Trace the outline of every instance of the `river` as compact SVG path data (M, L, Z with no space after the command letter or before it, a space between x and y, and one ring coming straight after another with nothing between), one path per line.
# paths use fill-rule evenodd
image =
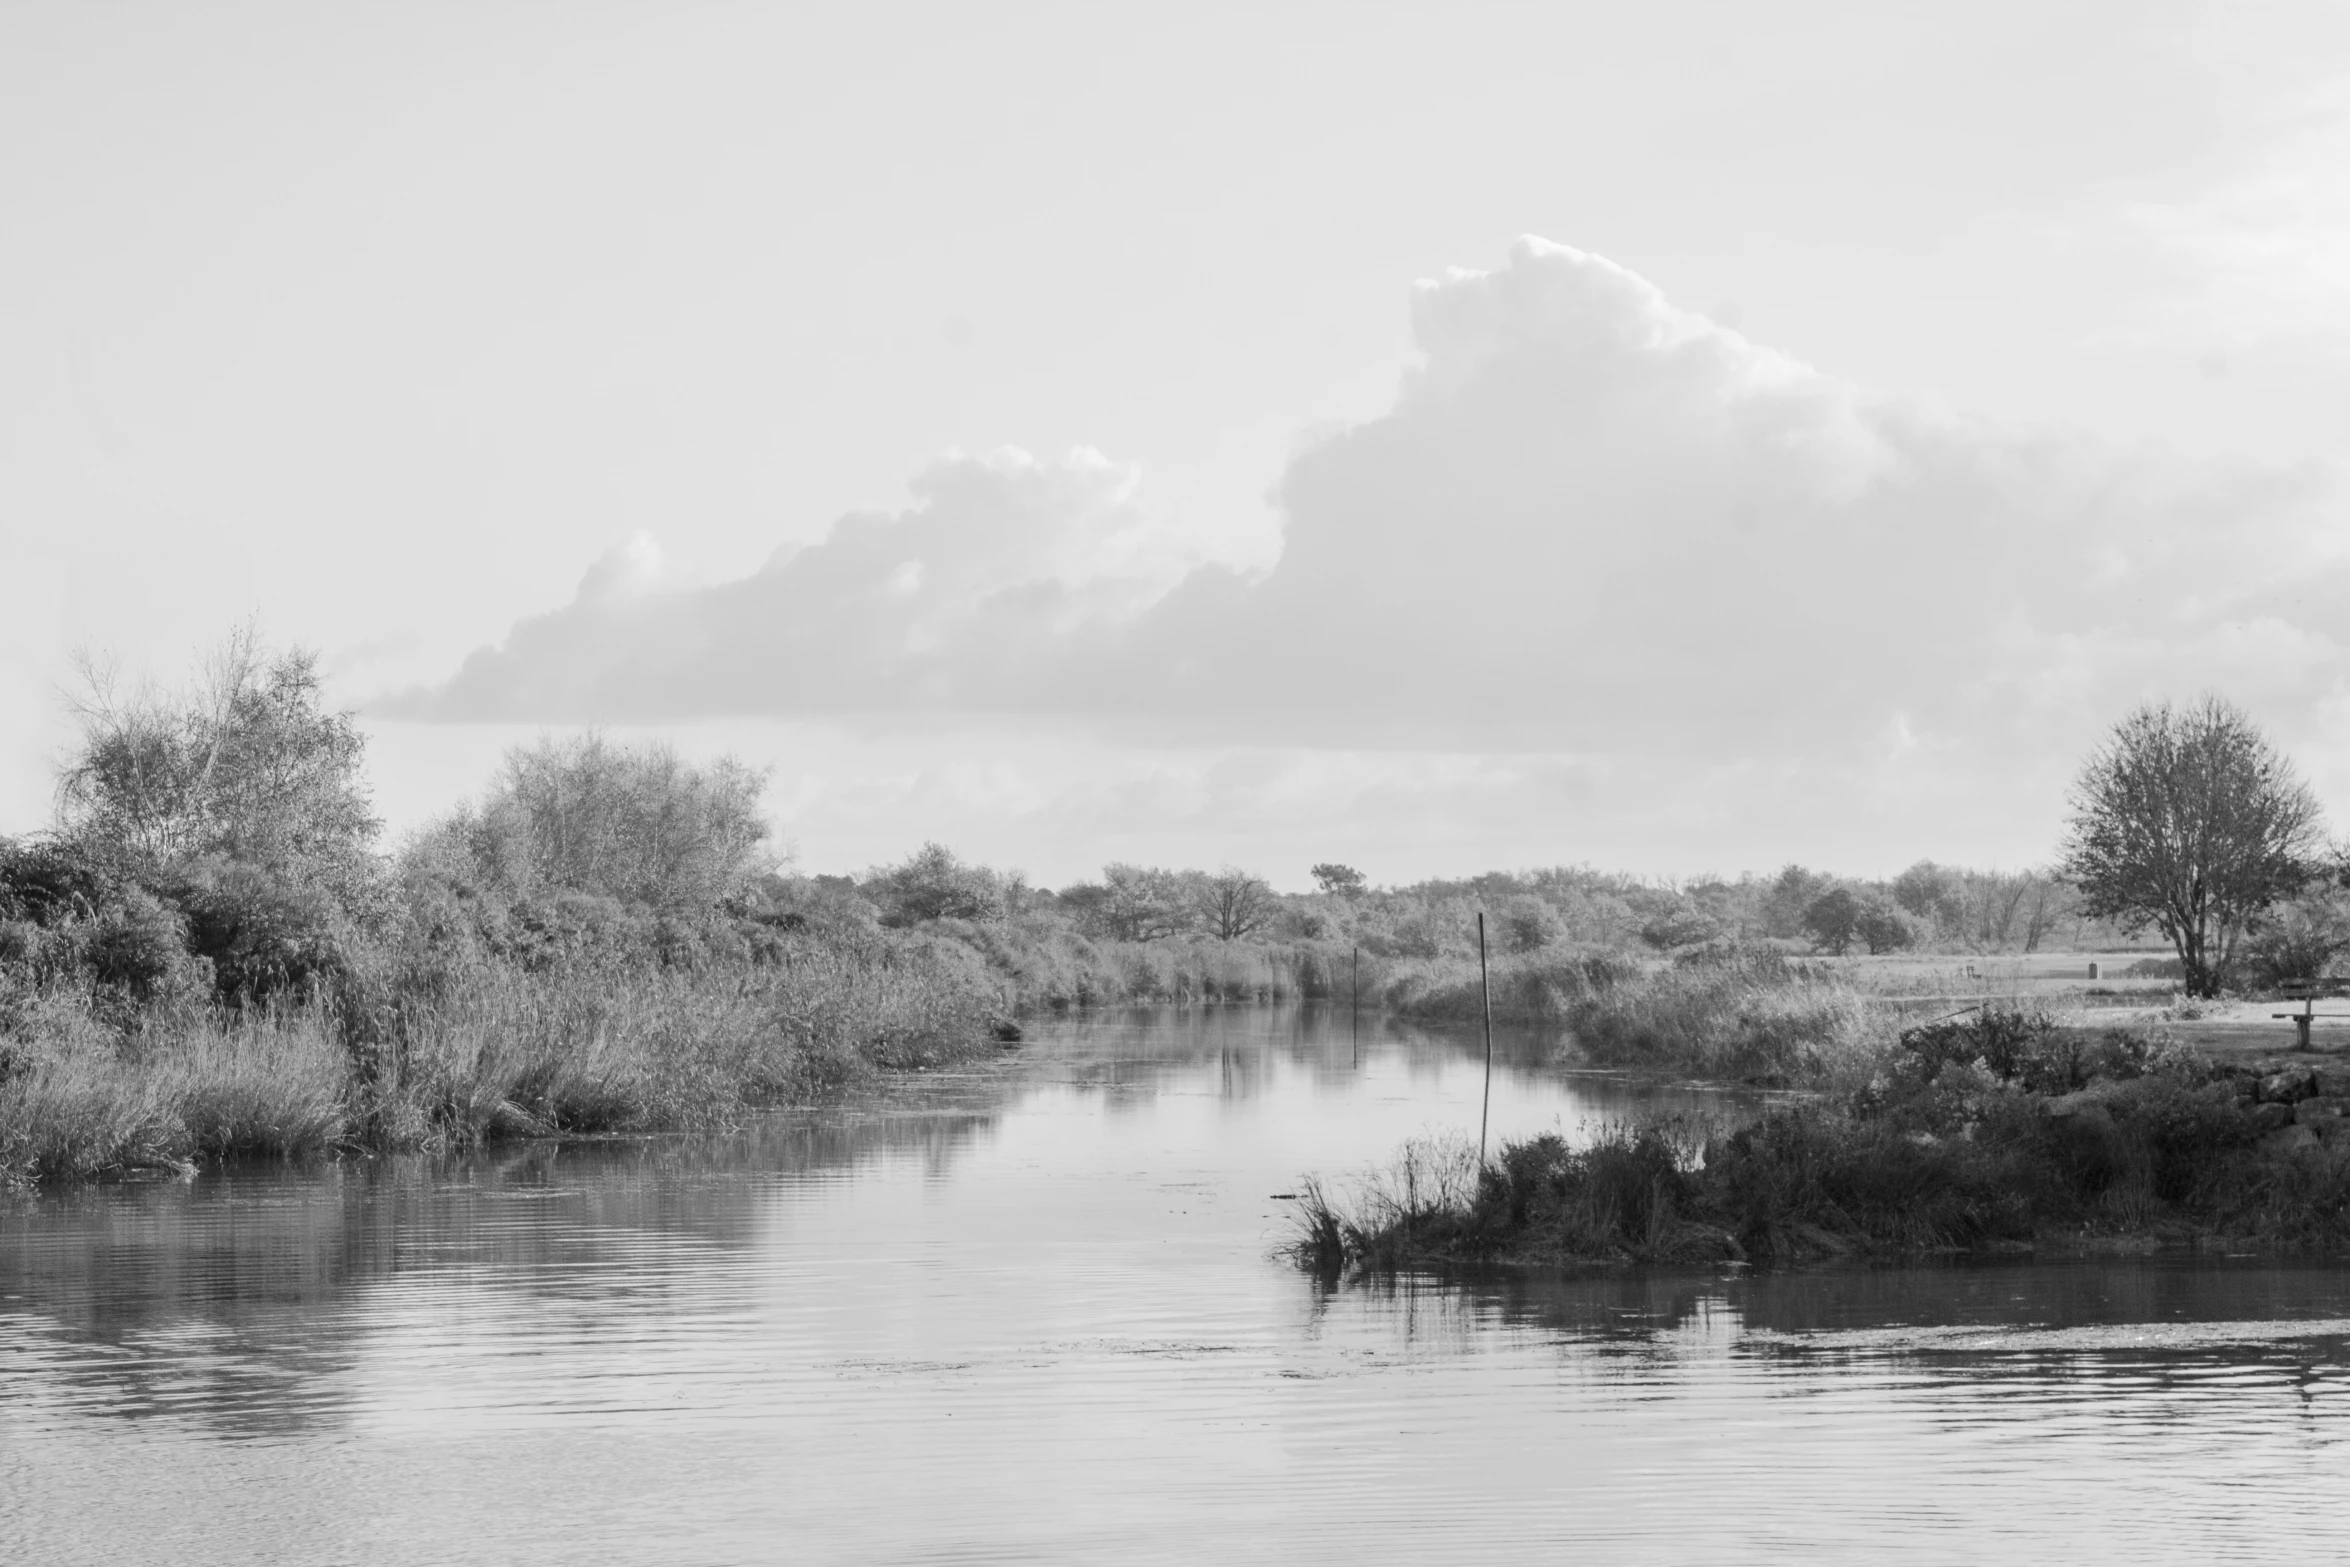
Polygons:
M1274 1258L1301 1174L1358 1171L1420 1133L1475 1134L1484 1063L1474 1040L1300 1011L1136 1013L1048 1027L1002 1059L724 1135L209 1173L191 1182L93 1187L0 1204L0 1561L37 1563L1441 1562L2336 1561L2350 1554L2350 1269L2253 1257L1524 1277L1323 1286ZM1491 1096L1496 1139L1705 1095L1526 1066L1528 1042L1505 1037Z

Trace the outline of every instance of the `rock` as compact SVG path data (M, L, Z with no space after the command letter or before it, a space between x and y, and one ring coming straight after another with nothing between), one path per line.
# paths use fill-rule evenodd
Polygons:
M2228 1077L2207 1084L2197 1090L2197 1097L2221 1106L2245 1106L2254 1102L2258 1086L2252 1079L2240 1077Z
M2254 1105L2246 1114L2258 1133L2272 1133L2295 1124L2295 1112L2293 1106L2274 1103Z
M2263 1079L2260 1085L2260 1097L2263 1101L2275 1103L2293 1103L2312 1094L2315 1090L2312 1074L2306 1069L2287 1069L2273 1074Z
M2287 1155L2318 1146L2319 1136L2311 1126L2293 1125L2271 1133L2262 1138L2259 1145L2263 1152L2272 1155Z
M2350 1066L2327 1065L2314 1068L2311 1073L2316 1094L2323 1097L2350 1099Z
M2296 1121L2303 1124L2311 1124L2326 1120L2338 1120L2344 1116L2346 1105L2343 1099L2326 1097L2313 1097L2299 1102L2294 1108Z

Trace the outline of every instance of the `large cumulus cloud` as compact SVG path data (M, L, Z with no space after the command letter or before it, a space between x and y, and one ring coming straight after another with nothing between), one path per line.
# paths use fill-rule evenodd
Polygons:
M926 471L907 510L843 519L826 539L738 582L668 586L648 555L600 562L573 605L522 623L443 686L386 704L409 717L559 719L927 712L1030 715L1096 727L1121 722L1188 739L1625 756L1718 769L1812 759L1847 768L2069 748L2138 695L2214 687L2323 725L2342 714L2349 605L2342 488L2330 470L2215 466L1944 416L1847 384L1694 314L1602 257L1528 239L1498 268L1421 284L1412 307L1417 354L1388 413L1320 440L1280 475L1283 552L1262 576L1184 560L1180 527L1143 506L1133 474L1100 458L952 457Z

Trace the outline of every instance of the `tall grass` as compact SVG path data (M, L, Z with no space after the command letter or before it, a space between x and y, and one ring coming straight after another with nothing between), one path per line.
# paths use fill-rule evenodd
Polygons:
M1594 1064L1786 1084L1833 1085L1865 1080L1893 1038L1897 1016L1891 1007L1821 966L1790 962L1772 948L1726 947L1651 971L1622 954L1546 952L1506 958L1491 965L1492 1007L1496 1020L1561 1028L1580 1058ZM1392 965L1382 977L1382 998L1392 1010L1417 1019L1467 1021L1481 1014L1480 980L1475 961L1450 958Z
M695 970L579 965L534 972L494 963L384 978L339 997L271 1009L192 1008L146 1016L126 1032L91 992L60 989L18 999L0 1014L0 1181L39 1181L184 1167L196 1160L242 1155L306 1155L339 1148L454 1148L506 1136L664 1131L709 1126L756 1107L804 1101L879 1068L923 1069L983 1050L998 996L961 962L915 946L852 954L811 943L776 965Z
M129 1040L118 1039L79 997L44 997L37 1031L13 1036L0 1086L0 1181L86 1177L139 1169L177 1169L196 1159L241 1154L306 1154L336 1146L345 1139L352 1102L350 1064L327 1019L314 1011L236 1017L206 1010L167 1020Z
M1706 1077L1824 1086L1865 1078L1891 1042L1896 1027L1891 1011L1842 980L1785 964L1771 970L1741 962L1672 967L1637 983L1595 993L1570 1008L1565 1021L1581 1054L1595 1064L1671 1070Z
M1139 942L1087 938L1055 918L1026 917L1000 921L937 920L922 927L928 940L976 953L1005 992L1005 1010L1063 1010L1127 1004L1229 1005L1282 1002L1343 995L1349 978L1348 948L1330 943L1178 938Z
M1496 958L1488 964L1494 1018L1504 1023L1565 1024L1594 999L1640 981L1643 969L1637 960L1611 951L1577 952L1547 951ZM1475 958L1450 955L1430 959L1392 960L1381 965L1377 993L1384 1006L1399 1015L1427 1021L1472 1021L1484 1015L1484 981Z

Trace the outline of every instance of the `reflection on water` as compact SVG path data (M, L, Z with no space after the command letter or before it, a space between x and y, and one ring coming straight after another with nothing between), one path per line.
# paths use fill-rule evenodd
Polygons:
M2242 1260L1407 1280L1326 1291L1271 1259L1299 1173L1358 1168L1428 1130L1474 1131L1483 1054L1472 1042L1292 1011L1131 1015L1054 1029L1004 1060L717 1138L520 1149L465 1162L392 1160L56 1194L0 1210L0 1559L50 1561L1356 1560L1373 1551L1433 1560L1984 1559L1995 1555L2332 1561L2350 1488L2350 1275L2334 1267ZM1499 1136L1702 1095L1531 1069L1532 1042L1504 1038L1493 1100Z

